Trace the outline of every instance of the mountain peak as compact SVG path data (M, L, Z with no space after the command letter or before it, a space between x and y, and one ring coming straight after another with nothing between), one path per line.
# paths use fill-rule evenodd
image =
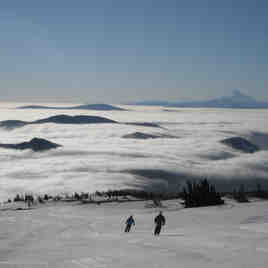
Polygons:
M246 95L242 93L239 89L233 89L232 93L234 97L246 96Z
M252 97L242 93L239 89L234 89L233 92L233 94L231 98L237 101L255 102L257 101Z
M233 95L218 97L213 99L192 101L169 102L151 102L149 101L140 103L136 103L136 105L157 105L167 107L179 107L183 108L187 107L192 108L233 108L256 109L268 109L268 102L263 101L259 101L254 98L243 93L238 89L233 89L232 94Z

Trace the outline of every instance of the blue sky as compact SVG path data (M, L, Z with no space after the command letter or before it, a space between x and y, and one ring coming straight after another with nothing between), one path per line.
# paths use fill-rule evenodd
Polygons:
M261 0L212 1L200 0L177 1L173 0L138 0L134 1L120 0L77 1L61 0L31 1L11 0L0 3L0 100L9 101L45 101L106 102L115 103L132 101L157 99L168 100L204 99L230 94L234 88L239 88L245 93L268 101L268 81L267 77L268 65L268 17L268 4Z

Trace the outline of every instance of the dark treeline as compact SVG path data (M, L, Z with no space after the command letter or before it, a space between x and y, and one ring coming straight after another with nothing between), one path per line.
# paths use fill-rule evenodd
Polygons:
M242 202L246 203L244 202L249 202L249 201L248 197L245 191L245 188L243 184L241 184L238 191L235 188L233 192L233 197L236 201L242 203Z
M166 192L152 192L134 189L126 189L102 191L97 191L93 193L85 193L83 192L79 193L75 192L71 194L52 195L46 194L41 195L23 194L17 194L13 200L15 202L23 201L31 205L37 202L40 203L44 203L48 201L82 201L95 202L99 203L104 202L140 200L153 200L154 204L159 204L161 200L180 199L184 199L183 205L187 208L190 207L194 207L218 205L224 204L223 196L235 199L238 202L249 202L249 198L252 197L263 199L268 199L268 190L263 190L260 183L256 183L256 190L246 191L246 188L242 183L238 189L235 189L231 192L217 192L215 186L209 183L207 179L197 181L187 181L182 190L178 189L178 191L174 193ZM10 198L7 202L12 202Z
M148 192L143 190L129 189L123 189L119 190L97 191L93 193L83 193L85 192L79 193L75 192L71 194L54 195L43 194L45 195L38 195L34 197L34 195L29 195L17 194L13 199L14 202L25 202L29 199L36 201L40 203L43 203L47 201L81 201L85 200L92 201L101 199L111 201L126 200L131 200L132 197L135 200L161 200L174 199L179 197L179 192L178 194L168 193L163 192L163 193ZM11 202L11 200L8 201Z
M125 197L130 196L138 199L151 200L158 199L162 200L171 199L177 198L179 194L168 193L164 192L163 193L155 192L148 192L143 190L127 189L123 189L119 190L111 190L100 192L99 191L95 192L96 196L102 197L106 197L109 199L114 198Z
M263 189L262 188L261 184L259 183L257 183L256 186L256 191L252 193L249 193L250 196L254 195L252 196L263 199L268 199L268 191Z
M247 191L246 192L245 187L242 183L237 191L237 189L235 189L233 190L232 197L238 202L249 202L249 198L255 198L264 199L268 199L268 190L264 190L261 185L260 183L256 183L256 190L252 191L253 190Z
M29 202L33 204L35 202L33 201L38 201L40 203L44 203L45 201L52 200L56 201L61 199L61 197L57 195L56 196L52 196L47 194L41 195L39 195L35 197L34 196L33 194L18 194L13 198L13 202ZM10 202L11 202L10 198L9 201Z
M184 201L184 206L187 208L192 207L209 206L216 205L220 205L224 204L224 200L222 199L220 194L216 191L215 186L209 184L209 182L205 179L198 182L194 182L188 181L187 183L187 187L184 187L182 195L182 197Z

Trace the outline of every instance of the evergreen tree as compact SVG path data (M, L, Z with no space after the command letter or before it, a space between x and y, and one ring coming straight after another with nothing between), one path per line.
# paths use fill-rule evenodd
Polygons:
M238 191L234 191L234 199L239 202L249 202L248 198L247 197L244 189L244 185L242 184L241 184Z
M205 206L216 205L220 205L224 203L224 200L222 200L220 194L216 191L215 186L209 184L209 183L206 178L202 180L198 183L189 181L187 181L187 189L185 186L183 189L182 198L184 199L184 203L185 207L196 207Z

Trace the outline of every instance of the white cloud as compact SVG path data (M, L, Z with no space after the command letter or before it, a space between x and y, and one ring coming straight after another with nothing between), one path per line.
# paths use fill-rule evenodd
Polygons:
M17 151L0 149L0 159L1 163L0 176L0 198L19 192L23 193L28 191L39 192L93 191L117 188L132 187L150 189L166 189L171 190L183 180L190 178L200 178L207 177L212 180L218 180L219 184L241 181L251 181L255 183L257 179L266 179L268 168L268 144L266 137L268 124L265 116L260 117L260 111L228 110L186 110L182 113L167 113L154 109L143 111L139 107L137 111L123 112L94 112L89 114L96 114L123 122L136 121L161 123L166 129L145 128L136 126L111 124L101 125L61 125L49 124L28 126L11 131L1 130L1 142L16 143L29 140L34 137L40 137L63 145L64 147L42 153L27 151ZM247 137L265 150L252 154L246 154L236 151L218 142L223 138L230 137L236 135ZM52 111L43 111L38 116L37 111L23 111L23 113L16 111L5 110L1 113L0 120L7 120L7 114L16 119L29 120L45 117L50 114L56 114ZM178 136L180 139L151 139L145 140L123 139L122 136L137 131L151 134L160 133ZM171 174L170 177L162 173L150 177L149 172L155 174L155 170L161 170ZM141 176L139 170L148 170L146 174L147 178ZM74 114L78 112L68 112Z

